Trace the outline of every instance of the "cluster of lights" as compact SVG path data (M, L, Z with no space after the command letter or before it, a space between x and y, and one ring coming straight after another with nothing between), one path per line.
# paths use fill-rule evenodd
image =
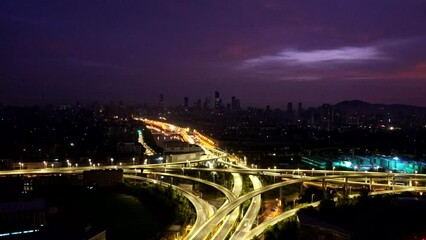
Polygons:
M213 142L211 139L210 139L201 134L195 130L194 129L194 134L199 138L214 146L215 146L214 140Z
M18 231L15 232L7 233L0 233L0 237L8 236L17 235L31 233L38 232L39 230L40 229L36 229L32 230Z

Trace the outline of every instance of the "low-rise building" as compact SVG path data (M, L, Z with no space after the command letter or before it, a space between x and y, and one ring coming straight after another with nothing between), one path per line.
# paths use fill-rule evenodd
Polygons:
M123 170L121 169L106 169L104 170L94 170L84 171L83 174L83 182L85 186L109 187L111 187L123 182Z
M164 151L163 149L165 162L169 163L170 162L179 162L188 160L192 160L199 159L204 152L202 148L197 145L188 143L187 142L177 141L172 141L168 142L165 142L164 145Z

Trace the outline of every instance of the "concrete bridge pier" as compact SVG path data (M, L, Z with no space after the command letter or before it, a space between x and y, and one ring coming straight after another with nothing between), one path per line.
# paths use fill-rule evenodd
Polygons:
M325 193L326 190L326 183L325 179L322 179L322 188Z
M369 190L368 188L369 192L372 191L372 178L371 176L369 180L370 180L368 187L369 185Z
M283 206L284 205L286 204L286 200L284 196L283 198L283 189L282 188L284 187L280 187L279 190L279 198Z
M395 188L395 177L392 177L392 186L391 190L394 190Z
M343 187L345 192L347 192L348 180L347 176L345 179L344 187Z

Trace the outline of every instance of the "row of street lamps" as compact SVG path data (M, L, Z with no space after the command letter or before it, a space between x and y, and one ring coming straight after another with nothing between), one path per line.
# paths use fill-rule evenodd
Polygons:
M88 159L89 163L89 165L94 167L99 166L100 166L100 163L92 163L92 160L90 159ZM69 159L67 159L66 162L68 167L72 167L73 166ZM21 170L24 168L24 163L20 162L19 161L19 166ZM45 168L49 167L48 166L48 163L45 161L43 161L44 167ZM112 166L115 158L110 158L111 164ZM135 158L132 158L132 162L134 166L135 164ZM53 162L50 166L51 166L53 169L55 165ZM77 164L76 162L75 167L78 167L78 163ZM119 165L122 166L122 164L120 161Z

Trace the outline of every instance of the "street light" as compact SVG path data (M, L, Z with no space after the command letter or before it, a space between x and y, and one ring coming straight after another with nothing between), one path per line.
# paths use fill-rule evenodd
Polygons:
M313 177L313 173L315 169L313 168L312 167L312 172L311 176Z
M113 163L114 159L112 158L109 160L111 161L111 165L113 165Z
M334 174L335 166L333 166L333 176Z
M313 203L314 198L315 194L312 194L311 197L311 203Z
M135 158L133 156L132 160L134 166L135 164Z
M43 161L44 167L47 168L47 162L45 161Z

